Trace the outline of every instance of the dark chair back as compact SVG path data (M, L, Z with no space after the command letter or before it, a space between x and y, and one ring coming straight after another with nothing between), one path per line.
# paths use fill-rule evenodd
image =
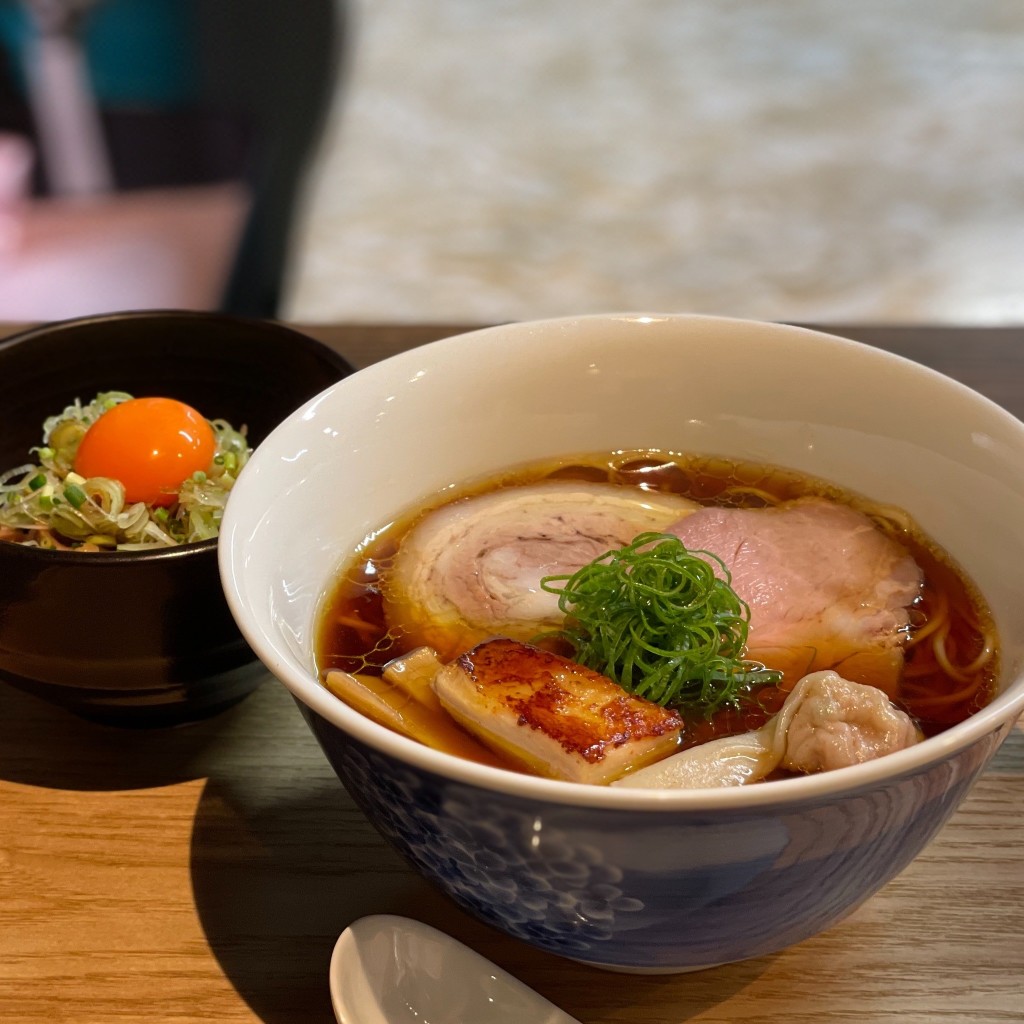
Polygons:
M209 106L239 112L250 133L250 155L244 175L252 191L253 204L223 303L225 311L273 317L279 310L293 223L330 104L337 90L345 31L343 12L338 0L304 0L300 3L283 3L279 0L208 0L200 4L202 90Z

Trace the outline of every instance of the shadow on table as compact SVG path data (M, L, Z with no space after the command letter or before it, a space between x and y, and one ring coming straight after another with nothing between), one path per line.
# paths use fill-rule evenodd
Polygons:
M413 917L450 934L475 949L586 1023L616 1019L616 1007L628 1006L641 1020L644 1004L663 1009L669 999L681 1021L697 1015L748 985L770 965L771 957L688 975L649 978L612 975L537 951L474 920L413 872L370 826L337 780L313 777L306 796L290 800L296 782L265 771L242 782L209 781L196 812L191 851L192 884L198 915L212 950L227 978L257 1015L268 1024L325 1024L333 1020L328 991L328 966L335 941L343 929L361 916L384 913Z
M987 771L996 773L1015 774L1024 774L1024 716L1022 716L1003 744L996 753Z
M0 779L19 783L68 790L125 790L161 786L204 777L225 740L255 709L260 692L271 688L266 684L247 700L220 715L198 723L170 728L128 729L95 724L5 684L0 684Z

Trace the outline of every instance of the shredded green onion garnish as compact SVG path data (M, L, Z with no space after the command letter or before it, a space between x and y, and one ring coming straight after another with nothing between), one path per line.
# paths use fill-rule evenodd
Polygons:
M237 430L224 420L211 420L217 451L207 471L197 471L182 483L173 506L152 508L143 503L125 505L125 489L119 480L103 477L84 479L72 472L78 445L91 425L106 411L133 397L125 392L105 392L84 405L79 399L43 424L42 445L31 450L37 461L0 473L0 540L47 548L144 550L206 540L217 536L228 495L251 452L244 428Z
M708 552L689 552L678 537L649 531L621 549L608 552L571 575L546 576L541 581L542 589L559 595L559 607L567 618L562 629L543 636L565 640L574 648L574 659L614 680L626 690L658 704L709 714L726 705L737 705L742 695L756 685L778 681L780 675L744 658L750 615L749 608L731 587L731 575L720 558Z

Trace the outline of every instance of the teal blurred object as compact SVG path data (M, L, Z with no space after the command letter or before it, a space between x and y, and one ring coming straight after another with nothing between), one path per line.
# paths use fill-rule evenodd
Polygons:
M196 102L199 98L198 83L197 27L194 5L184 0L103 0L83 19L81 38L87 55L94 93L100 105L150 108L173 107ZM24 88L26 75L24 62L27 45L33 32L30 18L22 0L0 0L0 42L12 55L18 83Z
M275 318L284 284L294 214L335 92L344 55L346 24L344 0L303 0L300 5L271 0L96 0L80 17L77 32L86 60L118 191L243 181L253 199L220 308L224 312ZM24 56L30 52L32 25L25 0L0 0L0 129L37 136L25 94ZM35 180L36 193L45 195L50 187L43 167Z
M96 96L102 105L169 107L196 102L199 98L198 81L197 24L193 5L181 0L105 0L95 10L86 27L86 44Z

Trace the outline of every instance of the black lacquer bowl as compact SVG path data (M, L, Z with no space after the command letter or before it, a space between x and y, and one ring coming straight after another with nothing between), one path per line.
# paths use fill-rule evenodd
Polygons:
M146 553L82 553L44 550L0 542L0 679L88 718L132 727L172 725L207 717L239 701L258 685L266 673L242 638L228 610L218 576L216 540ZM207 416L246 426L255 447L288 413L353 370L343 358L319 342L279 324L199 312L161 311L121 313L56 323L33 329L0 342L0 472L29 461L29 448L40 444L43 421L78 398L88 401L101 391L122 390L137 395L164 395L185 401Z

